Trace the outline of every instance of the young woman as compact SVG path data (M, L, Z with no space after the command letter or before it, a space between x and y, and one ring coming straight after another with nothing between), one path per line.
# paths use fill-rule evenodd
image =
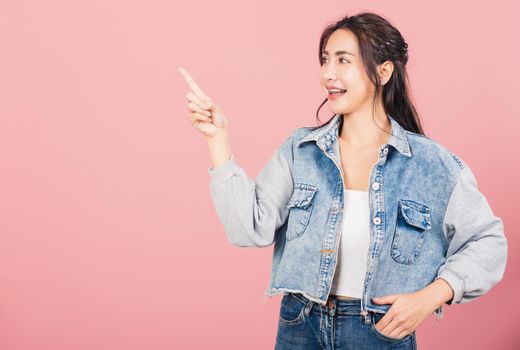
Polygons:
M416 328L432 313L442 318L442 305L468 302L484 294L500 281L505 270L507 249L502 220L493 214L469 166L459 157L435 141L425 136L408 93L409 86L405 67L408 59L407 44L398 30L382 17L371 13L360 13L340 20L324 29L319 46L320 80L327 97L320 107L328 101L334 116L322 126L297 128L277 150L254 181L238 166L230 150L227 121L220 107L204 94L186 71L181 70L193 91L188 93L190 121L207 139L213 163L208 170L212 178L210 186L212 199L229 241L236 246L266 247L274 243L272 271L266 295L283 294L275 349L416 349Z

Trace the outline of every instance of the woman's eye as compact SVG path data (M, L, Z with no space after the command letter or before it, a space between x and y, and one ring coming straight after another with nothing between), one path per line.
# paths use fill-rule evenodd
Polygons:
M341 62L351 63L349 61L343 58L341 58L340 61ZM324 57L322 59L324 63L328 61L328 59Z

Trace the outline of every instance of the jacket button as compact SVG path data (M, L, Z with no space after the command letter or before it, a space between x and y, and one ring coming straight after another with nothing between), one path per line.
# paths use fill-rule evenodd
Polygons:
M382 222L381 221L380 217L375 217L373 219L373 223L376 225L378 225Z
M378 190L380 187L380 183L378 182L374 182L371 187L372 187L373 190Z
M386 146L383 150L383 154L387 154L388 153L388 149Z

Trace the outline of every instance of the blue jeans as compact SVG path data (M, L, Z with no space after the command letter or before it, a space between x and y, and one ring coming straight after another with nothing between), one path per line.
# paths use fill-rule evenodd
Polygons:
M415 331L401 339L393 338L383 334L379 331L374 326L385 314L370 312L371 324L366 324L361 314L360 299L342 300L330 295L326 306L314 302L297 293L289 293L283 296L281 303L275 350L295 349L338 350L360 350L367 349L371 350L384 349L416 349L416 336Z

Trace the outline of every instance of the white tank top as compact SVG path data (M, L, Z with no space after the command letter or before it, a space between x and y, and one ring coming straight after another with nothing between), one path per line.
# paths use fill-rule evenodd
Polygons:
M369 226L369 216L368 191L349 190L344 188L345 198L345 205L343 213L343 228L339 246L338 259L334 275L330 294L360 298L362 297L363 287L366 270L367 258L370 239Z

